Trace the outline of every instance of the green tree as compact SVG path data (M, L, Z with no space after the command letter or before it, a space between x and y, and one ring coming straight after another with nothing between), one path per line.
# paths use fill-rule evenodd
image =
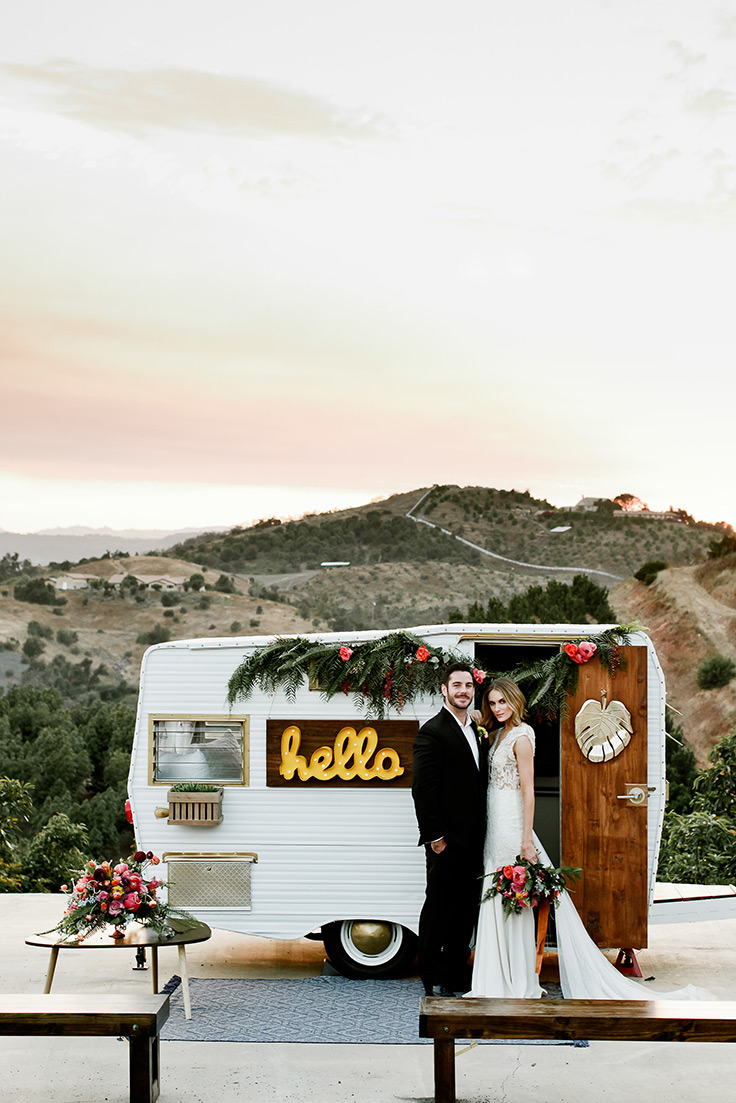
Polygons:
M694 783L696 793L695 806L721 816L725 816L733 820L736 827L736 728L723 738L709 751L708 759L711 764L709 768L699 772Z
M18 858L17 848L22 836L22 825L28 818L32 807L31 792L32 786L7 777L0 777L0 892L17 892L21 890L21 864Z
M682 727L676 723L673 712L668 708L666 712L666 729L667 735L665 748L666 760L666 775L669 793L667 811L671 812L686 813L690 810L694 794L694 785L697 774L697 764L695 754L687 743Z
M74 880L74 874L81 869L87 859L88 840L85 824L73 823L64 813L55 813L30 843L26 850L23 866L23 887L26 892L58 892L62 883Z

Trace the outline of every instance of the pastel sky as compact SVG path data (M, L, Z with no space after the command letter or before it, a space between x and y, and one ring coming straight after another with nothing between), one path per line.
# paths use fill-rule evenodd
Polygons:
M636 492L654 508L683 507L700 519L736 523L733 465L736 214L736 13L725 0L531 0L378 0L361 5L340 0L151 0L114 5L88 0L23 0L6 19L0 43L0 360L0 528L25 531L53 525L193 527L342 506L436 482L523 488L562 506L582 496Z

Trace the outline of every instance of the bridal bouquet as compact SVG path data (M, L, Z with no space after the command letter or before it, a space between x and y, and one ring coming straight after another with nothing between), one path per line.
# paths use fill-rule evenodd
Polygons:
M505 916L521 913L522 909L536 907L543 903L553 906L562 891L569 890L568 881L580 879L582 869L575 867L547 867L539 863L534 863L517 856L513 864L499 866L495 872L485 875L491 878L491 883L484 896L484 901L500 894Z
M181 918L195 922L193 918L181 910L171 908L157 897L158 890L166 883L153 876L147 876L148 865L157 866L161 860L151 852L136 851L131 857L114 864L109 861L97 862L92 860L76 874L76 880L71 891L67 885L62 885L61 890L70 894L64 916L58 924L45 934L58 931L62 938L82 941L87 936L109 925L116 928L115 937L122 937L118 930L133 920L164 935L171 919Z

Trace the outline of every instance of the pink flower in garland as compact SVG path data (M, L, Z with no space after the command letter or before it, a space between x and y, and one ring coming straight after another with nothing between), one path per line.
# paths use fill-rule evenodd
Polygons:
M578 653L581 657L581 662L586 662L590 660L596 651L597 649L596 645L590 641L583 641L578 646Z
M347 662L351 657L353 653L351 649L346 646L342 646L339 650L339 657L343 662Z
M486 678L486 673L482 670L477 668L473 668L473 677L477 684L481 684Z

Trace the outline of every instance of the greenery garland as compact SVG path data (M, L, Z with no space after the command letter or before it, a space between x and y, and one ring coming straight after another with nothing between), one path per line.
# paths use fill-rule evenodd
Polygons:
M575 693L578 683L580 666L589 661L595 654L613 677L625 664L619 648L630 644L631 633L642 630L641 624L634 622L626 625L619 625L575 642L570 641L558 652L543 659L522 662L510 671L492 673L490 677L507 677L519 684L523 690L525 683L536 683L532 691L526 691L527 707L551 718L567 714L567 697Z
M358 643L353 646L316 642L302 637L279 639L257 650L242 662L230 678L228 685L228 700L231 706L239 699L248 699L256 686L267 693L282 688L291 703L305 678L317 685L327 700L340 693L353 695L356 706L377 719L385 717L388 708L401 712L406 703L420 696L437 694L442 667L453 661L468 662L466 655L432 646L410 632L397 631L377 639ZM479 671L479 685L486 675Z
M373 640L348 645L315 641L303 637L279 638L252 653L238 666L228 682L228 701L231 707L239 700L247 700L256 687L269 694L283 688L288 701L293 702L305 679L318 687L327 701L338 694L352 695L358 709L377 719L384 718L390 708L400 713L406 704L421 696L437 694L442 669L452 661L469 662L468 655L434 646L410 632L396 631ZM473 667L475 682L481 687L489 678L505 676L519 683L538 682L537 686L528 696L528 706L552 717L564 713L566 696L576 690L580 665L596 653L612 674L621 664L619 648L629 642L630 634L640 628L637 623L609 629L575 643L570 642L558 653L545 659L520 664L513 670L489 674Z

